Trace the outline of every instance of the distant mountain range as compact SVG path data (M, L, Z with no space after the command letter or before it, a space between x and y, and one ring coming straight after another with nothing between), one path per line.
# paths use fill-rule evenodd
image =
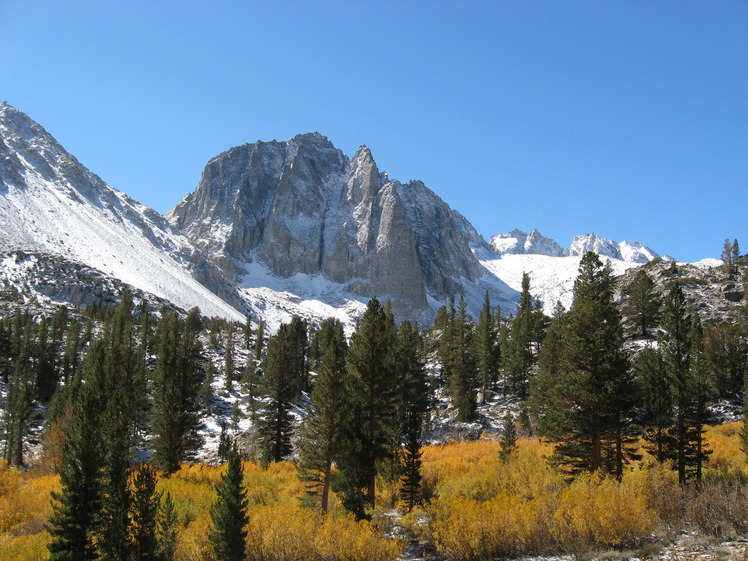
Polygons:
M525 254L544 255L552 257L581 256L590 251L609 258L627 262L645 264L661 256L651 249L638 242L617 242L599 237L593 233L574 237L570 248L561 248L555 240L544 236L534 228L529 234L516 229L506 234L500 234L491 238L490 245L500 255L513 254L511 255Z
M205 315L241 319L247 314L274 327L296 314L315 321L334 315L351 327L371 296L390 301L398 318L429 324L440 306L463 295L472 314L477 317L485 292L507 315L514 312L523 271L530 273L533 294L549 308L559 300L568 306L580 256L591 250L608 257L617 273L657 258L656 252L637 242L614 242L592 235L578 236L566 250L535 230L497 235L488 244L462 216L418 180L403 184L380 172L369 149L363 145L350 159L317 132L299 135L287 141L256 142L232 148L208 161L197 188L164 217L110 186L75 159L38 124L5 102L0 105L0 292L19 294L26 298L84 306L125 285L159 301L167 301L185 310L197 305Z

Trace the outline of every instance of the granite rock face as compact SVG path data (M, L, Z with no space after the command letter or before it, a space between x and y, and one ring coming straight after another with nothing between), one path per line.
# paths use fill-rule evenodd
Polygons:
M246 265L256 260L276 276L284 278L300 273L323 278L342 285L356 295L392 300L395 309L406 313L430 310L428 296L443 300L459 291L458 279L476 280L483 272L470 247L486 244L470 224L419 181L402 184L379 171L369 149L363 145L350 160L319 133L307 133L284 142L258 142L233 148L208 161L198 187L165 216L171 224L189 237L211 260L240 285Z

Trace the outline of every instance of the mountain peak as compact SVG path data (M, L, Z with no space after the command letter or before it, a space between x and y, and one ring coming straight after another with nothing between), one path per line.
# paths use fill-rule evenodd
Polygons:
M508 233L496 235L491 239L490 244L497 253L502 254L538 254L556 257L562 255L563 251L561 247L551 238L544 236L536 229L531 230L529 234L518 229L515 229Z
M500 255L513 254L532 254L556 257L565 256L581 256L590 251L610 258L633 263L646 263L658 257L657 253L640 243L623 241L619 243L608 239L602 238L593 233L575 236L569 248L564 249L554 240L541 234L534 228L529 234L519 229L515 229L508 233L496 235L491 239L490 244L496 253Z

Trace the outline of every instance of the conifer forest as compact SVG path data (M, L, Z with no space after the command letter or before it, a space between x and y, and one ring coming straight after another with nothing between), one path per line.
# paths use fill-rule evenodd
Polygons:
M486 295L480 317L470 317L459 294L439 310L432 326L397 322L388 302L371 299L352 333L333 317L316 325L297 317L272 332L249 316L244 323L200 316L199 310L155 309L124 291L116 304L76 309L60 306L47 315L18 308L0 319L0 452L0 560L104 561L377 560L414 559L477 560L562 555L655 558L687 532L704 540L748 535L748 432L742 421L748 359L748 308L744 301L725 317L708 316L698 291L707 281L682 276L674 262L661 276L644 266L621 279L592 251L581 258L571 308L544 309L532 295L532 273L525 273L516 310L499 310ZM726 243L722 267L713 270L714 282L743 283L746 268L736 244Z

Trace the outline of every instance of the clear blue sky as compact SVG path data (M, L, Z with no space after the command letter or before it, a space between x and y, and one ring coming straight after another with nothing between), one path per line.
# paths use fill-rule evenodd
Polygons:
M103 180L163 213L196 187L206 160L234 145L260 140L283 139L317 129L350 157L361 144L369 145L381 170L402 181L418 178L468 218L485 237L511 230L536 228L567 246L574 235L591 232L616 240L639 241L684 261L719 256L724 238L737 238L748 252L748 2L744 0L684 1L399 1L391 2L259 1L225 2L0 0L0 97L30 115Z

